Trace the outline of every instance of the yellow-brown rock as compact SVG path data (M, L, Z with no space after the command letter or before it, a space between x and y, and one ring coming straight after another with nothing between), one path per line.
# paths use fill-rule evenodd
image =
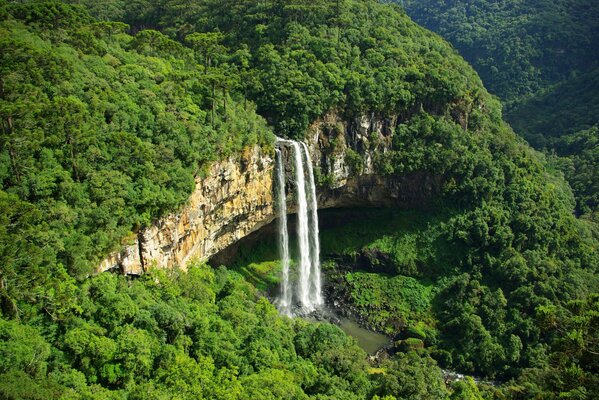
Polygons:
M223 161L214 163L205 177L196 179L195 189L187 203L178 213L164 217L138 234L135 243L112 255L102 262L98 269L102 271L117 267L125 274L142 274L148 267L171 268L177 265L184 269L190 261L196 258L204 260L274 219L272 178L273 162L271 155L257 147L244 152L242 159L233 157Z
M273 176L274 162L272 154L257 147L245 149L240 156L214 163L205 177L196 179L195 189L185 206L178 212L165 217L138 233L134 243L107 257L97 269L101 271L117 268L127 274L142 274L148 267L169 268L178 266L184 269L192 259L206 260L275 219L273 200ZM443 177L420 172L403 175L380 174L376 165L384 155L391 150L393 128L397 123L397 117L383 117L371 114L347 121L332 111L314 122L307 133L306 140L316 172L323 181L317 189L318 208L343 207L421 207L439 191L443 184ZM296 210L292 194L288 199L287 211L292 213ZM288 182L292 182L294 172L288 159L287 166ZM283 152L286 159L290 157L288 150ZM292 183L288 189L294 191Z

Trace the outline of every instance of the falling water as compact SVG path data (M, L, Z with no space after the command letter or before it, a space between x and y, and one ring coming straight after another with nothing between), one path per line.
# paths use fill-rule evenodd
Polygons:
M298 287L299 300L304 308L311 310L312 306L310 295L310 283L311 263L309 233L310 228L308 214L305 180L305 174L303 164L302 150L298 142L292 142L296 180L298 213L297 214L297 228L299 255L299 264L300 268L299 275L299 289Z
M303 143L279 138L278 145L288 145L292 152L294 169L297 209L297 237L299 258L298 267L297 303L301 306L301 313L311 312L323 303L321 290L320 249L318 223L317 202L313 170L307 146ZM282 153L282 149L277 149L277 173L280 220L279 225L279 244L283 267L281 283L281 298L279 302L281 312L288 315L292 315L292 292L289 281L289 240L286 215L285 177Z
M302 142L308 173L309 192L310 198L311 223L312 225L310 241L311 249L310 249L312 269L311 274L313 287L311 291L312 295L311 301L318 306L323 304L321 289L320 255L319 229L318 222L317 202L314 175L311 158L306 144Z
M291 292L289 286L289 268L290 264L289 249L289 239L287 225L287 211L285 185L285 173L282 152L276 148L277 178L278 193L279 229L279 245L282 264L282 276L281 283L282 289L281 293L280 306L281 312L291 317Z

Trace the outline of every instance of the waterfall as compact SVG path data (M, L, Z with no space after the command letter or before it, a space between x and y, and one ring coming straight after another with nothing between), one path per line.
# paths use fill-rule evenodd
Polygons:
M279 147L286 145L291 151L294 172L297 209L297 240L299 260L296 264L298 268L297 296L296 301L301 308L301 313L308 313L324 303L321 291L320 249L316 190L313 169L309 152L305 143L282 139L277 140ZM289 248L289 236L287 226L286 211L285 177L282 148L277 148L277 174L279 213L279 245L283 268L281 279L281 297L279 301L280 312L292 316L292 291L290 287L289 269L290 265Z
M312 268L311 275L313 277L312 282L313 287L311 291L313 296L311 300L315 306L322 305L323 301L321 289L320 254L319 228L318 223L317 202L314 175L311 158L306 144L302 142L308 173L309 192L310 198L311 224L310 251Z
M281 289L281 296L279 304L282 313L291 317L291 292L289 286L289 269L290 265L289 248L289 239L287 225L287 210L285 186L285 173L282 152L276 148L276 158L278 197L279 227L279 247L282 266Z
M310 252L309 233L310 226L308 216L308 212L305 179L305 174L303 166L303 162L302 149L298 142L292 142L296 180L297 200L298 211L297 214L297 228L299 259L299 285L298 290L299 300L302 306L308 309L311 309L310 286L311 260Z

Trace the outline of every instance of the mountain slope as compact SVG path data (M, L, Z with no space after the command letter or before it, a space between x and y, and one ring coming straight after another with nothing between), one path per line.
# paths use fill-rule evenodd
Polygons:
M591 127L599 122L596 111L599 106L599 97L596 85L599 60L599 7L597 2L589 0L536 0L493 2L484 0L470 1L419 1L403 0L398 2L404 6L412 18L450 41L480 74L487 88L501 98L507 110L506 117L518 133L539 149L562 154L567 146L566 142L574 140L565 137ZM561 169L574 189L578 213L592 215L597 209L597 203L588 199L597 195L595 178L583 187L579 184L588 178L572 174L572 169L564 169L569 161L556 159L556 166ZM585 154L577 153L576 157L585 158L595 153L591 148ZM586 164L599 162L596 158L586 160Z
M43 383L43 391L59 385L56 393L37 397L59 397L66 388L133 397L155 390L157 399L175 393L188 398L208 397L210 387L231 387L214 398L278 398L281 389L297 398L369 398L375 395L414 398L449 397L428 354L434 354L447 367L510 380L540 365L567 373L571 365L581 372L556 390L565 392L580 384L586 388L595 370L572 359L567 366L557 363L549 349L560 332L548 331L537 319L548 308L561 311L597 290L598 244L587 224L574 218L572 193L562 180L551 173L541 157L514 134L502 120L500 104L486 92L475 72L439 37L417 26L397 7L366 1L211 1L109 2L107 8L89 7L99 17L130 22L131 27L118 23L97 23L83 8L56 2L1 3L2 89L1 207L2 341L16 348L41 348L40 363L26 364L27 351L16 362L0 364L4 394L17 393L19 381ZM138 283L107 275L85 279L97 260L132 231L184 203L193 178L212 160L241 152L244 146L273 143L266 120L278 134L302 139L309 125L328 111L349 119L368 114L395 121L385 135L372 135L351 143L356 167L363 148L385 141L390 147L375 158L376 173L393 178L418 174L438 177L439 195L430 202L449 217L435 228L435 236L452 255L450 262L433 271L446 282L434 315L439 321L440 341L426 343L426 349L393 358L382 373L368 374L361 354L335 327L286 321L235 274L198 269L190 279L202 289L199 293L179 279L155 271ZM264 342L242 328L266 329ZM433 247L420 269L440 256ZM577 349L586 355L594 347ZM541 380L532 383L547 391ZM140 30L149 26L165 31ZM29 335L35 343L21 342Z
M486 0L464 1L459 0L443 1L430 0L420 1L401 0L397 2L402 4L414 20L438 33L453 44L478 72L489 90L510 105L517 103L541 90L568 79L575 74L585 72L596 66L599 61L599 6L593 0L535 0L495 2Z

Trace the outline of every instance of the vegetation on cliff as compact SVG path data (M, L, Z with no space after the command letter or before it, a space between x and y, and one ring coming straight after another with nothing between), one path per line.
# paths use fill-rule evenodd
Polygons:
M532 145L549 153L555 166L562 171L574 190L577 202L577 211L596 220L599 179L593 172L598 161L596 144L588 142L581 146L580 136L598 124L599 96L599 4L592 0L532 0L499 2L484 0L467 1L395 0L403 5L414 20L436 32L452 43L480 75L486 87L501 98L507 110L506 117L518 134L526 138ZM571 142L578 142L576 147L571 146Z
M374 1L259 1L175 0L130 2L114 0L116 15L108 15L89 1L89 7L101 18L121 18L135 29L151 27L162 30L173 38L201 49L206 56L204 62L227 72L231 67L242 76L239 90L256 102L259 114L267 118L278 134L301 138L311 122L331 109L338 109L346 116L356 116L366 112L401 115L406 119L421 109L438 113L445 113L456 99L475 100L483 95L478 75L441 39L410 21L398 7L384 6ZM222 54L234 54L228 62L222 59Z
M447 392L431 354L444 365L491 377L516 379L504 396L596 393L596 364L586 362L596 351L596 300L588 294L597 290L598 245L588 224L573 217L574 200L568 186L502 121L500 103L487 94L475 72L437 36L415 25L399 8L370 0L320 1L83 1L95 18L82 7L57 2L0 2L0 114L2 122L0 157L0 262L1 338L0 393L7 398L171 398L378 398L481 398L470 380ZM392 277L347 274L356 301L367 307L383 302L395 316L409 315L425 336L438 337L438 344L410 336L405 350L369 375L362 352L335 327L284 319L244 281L233 273L197 267L188 274L153 272L137 280L105 275L85 279L99 259L143 225L182 204L193 187L193 178L212 160L239 153L245 145L268 145L273 138L268 123L279 134L301 139L312 121L331 109L350 119L366 113L398 117L389 137L374 135L360 145L369 146L386 139L393 146L374 160L379 174L392 177L418 174L439 177L439 197L428 201L443 214L408 233L396 226L369 249L389 256ZM434 290L423 280L427 275L445 278ZM549 375L565 377L552 383L542 380ZM367 301L369 288L382 289ZM373 313L375 323L386 322Z
M210 81L197 70L196 53L158 32L145 30L134 37L124 33L128 28L124 23L96 23L83 9L59 3L3 4L0 10L1 20L0 112L2 123L2 146L0 154L1 212L4 223L2 260L3 298L6 309L15 308L14 300L24 297L23 285L53 270L58 278L64 269L77 278L87 276L102 258L138 229L165 213L176 210L188 197L195 185L194 177L201 174L208 162L239 153L244 146L271 144L273 136L265 121L255 113L252 104L231 99L227 93L219 96L217 110L212 116Z

